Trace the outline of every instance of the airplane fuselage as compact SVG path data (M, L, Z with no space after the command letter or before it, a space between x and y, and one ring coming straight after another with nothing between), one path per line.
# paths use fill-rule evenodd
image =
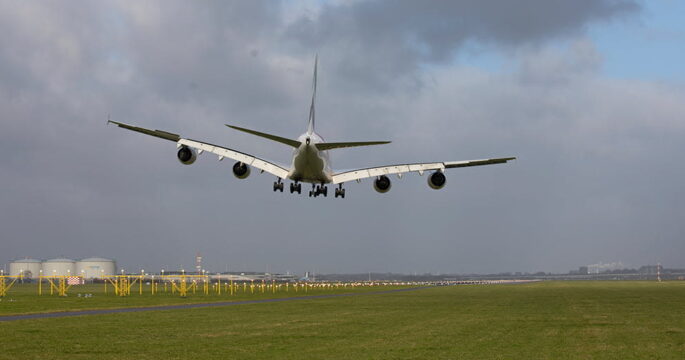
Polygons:
M321 151L317 149L316 144L324 143L323 138L314 132L308 132L301 135L298 140L302 144L293 151L293 156L292 165L289 173L288 178L294 181L299 182L315 183L320 184L332 182L332 171L329 159L328 151Z

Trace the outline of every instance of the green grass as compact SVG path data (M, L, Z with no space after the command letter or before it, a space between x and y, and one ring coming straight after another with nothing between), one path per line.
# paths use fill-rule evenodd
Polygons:
M685 282L550 282L516 285L485 285L440 287L408 292L214 308L103 315L53 319L30 320L0 323L1 359L238 359L310 359L666 359L685 359Z

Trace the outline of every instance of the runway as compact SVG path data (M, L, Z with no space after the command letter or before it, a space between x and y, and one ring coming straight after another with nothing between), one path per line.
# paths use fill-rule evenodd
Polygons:
M321 295L303 296L255 300L233 301L172 305L168 305L145 307L135 307L108 309L102 309L71 311L25 314L0 316L0 322L5 322L21 320L72 317L77 316L100 315L122 313L129 313L149 311L174 310L200 308L220 307L253 304L293 301L312 300L342 297L368 295L377 295L418 290L428 288L432 286L424 286L411 288L377 291L373 292Z

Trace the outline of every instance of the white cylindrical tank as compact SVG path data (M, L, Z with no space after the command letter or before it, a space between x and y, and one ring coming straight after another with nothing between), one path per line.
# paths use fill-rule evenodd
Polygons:
M116 275L116 264L114 260L110 259L93 257L94 258L88 258L82 259L76 262L76 271L78 275L82 275L85 279L101 278L104 276Z
M42 269L41 260L27 258L15 260L10 263L9 271L11 276L19 276L23 274L23 277L30 279L34 278L38 278L40 270Z
M47 260L42 263L43 275L46 276L53 276L80 275L76 273L75 261L70 259L62 258L53 259Z

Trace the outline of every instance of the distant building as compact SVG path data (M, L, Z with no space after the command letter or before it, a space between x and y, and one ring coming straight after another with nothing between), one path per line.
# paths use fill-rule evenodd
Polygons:
M655 275L659 272L660 266L661 265L646 265L639 268L638 272L643 275Z
M578 273L582 275L586 275L589 274L588 266L580 266L578 270Z

